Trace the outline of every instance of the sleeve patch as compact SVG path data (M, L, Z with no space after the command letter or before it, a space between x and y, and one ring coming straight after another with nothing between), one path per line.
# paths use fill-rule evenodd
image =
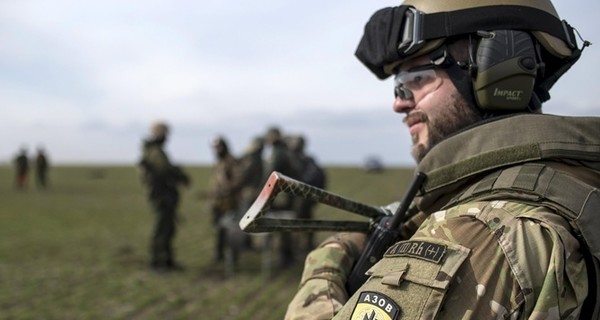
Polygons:
M361 292L355 307L352 313L350 320L397 320L400 313L400 309L396 303L392 299L387 296L377 292L365 291L366 292Z
M385 256L391 257L394 256L406 256L413 257L439 264L446 254L447 248L446 246L430 242L422 241L403 241L395 244L386 251Z

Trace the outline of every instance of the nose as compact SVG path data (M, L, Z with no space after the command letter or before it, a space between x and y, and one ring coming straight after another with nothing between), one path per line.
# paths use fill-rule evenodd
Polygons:
M413 97L407 98L402 98L401 95L396 95L393 105L393 110L398 113L407 113L415 107L415 102Z

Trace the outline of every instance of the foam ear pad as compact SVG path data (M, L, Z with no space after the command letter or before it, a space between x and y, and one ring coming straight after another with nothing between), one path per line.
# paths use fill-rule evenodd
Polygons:
M495 31L480 33L482 37L477 48L476 62L476 74L473 80L473 87L477 104L482 110L497 111L513 111L526 110L532 95L538 68L535 47L532 37L526 32L513 30L495 30Z

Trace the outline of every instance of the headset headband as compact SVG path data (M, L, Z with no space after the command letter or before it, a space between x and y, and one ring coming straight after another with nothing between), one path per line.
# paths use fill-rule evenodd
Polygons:
M358 59L380 79L386 79L389 75L383 69L384 65L400 60L416 52L431 40L473 33L482 30L510 30L543 31L562 40L574 51L578 51L573 28L566 22L542 10L524 6L498 5L466 9L449 12L443 12L427 14L409 6L389 7L377 11L366 24L364 34L355 53Z

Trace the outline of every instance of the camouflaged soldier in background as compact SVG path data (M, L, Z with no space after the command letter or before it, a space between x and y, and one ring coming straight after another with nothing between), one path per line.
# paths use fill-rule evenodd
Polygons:
M168 126L162 122L156 122L151 127L151 137L143 143L143 154L138 166L140 170L142 181L148 189L148 197L156 216L151 243L151 268L159 272L178 270L182 267L176 263L172 246L172 242L176 232L176 212L179 201L179 192L178 188L182 185L188 186L191 181L181 168L171 163L163 148L169 132Z
M270 153L266 155L264 171L264 180L266 181L272 172L276 171L295 179L299 179L300 173L300 169L293 159L293 155L286 144L281 131L278 127L273 126L268 129L265 135L265 146L269 147ZM280 238L279 247L279 261L278 263L280 267L288 267L294 263L294 245L291 233L283 231L278 233ZM278 214L293 213L293 198L289 195L284 193L280 193L273 203L271 207L274 213Z
M29 170L29 160L27 154L27 149L24 147L19 150L19 152L14 160L15 170L15 188L20 189L24 189L27 185L28 176Z
M37 153L35 159L35 164L36 184L39 189L46 189L48 182L47 176L48 178L49 161L45 151L43 147L37 147Z
M305 152L306 140L302 135L285 136L286 143L291 153L295 166L299 172L299 180L312 186L322 189L326 189L326 171L318 164L316 160ZM314 207L318 203L312 200L301 197L295 197L293 200L293 209L299 219L312 219ZM299 246L301 250L307 252L315 248L314 241L314 234L310 232L305 232L304 237Z
M262 138L256 136L250 143L244 151L242 156L239 158L238 172L240 187L240 207L242 214L248 209L258 196L264 183L264 165L262 155L264 146L264 142Z
M460 1L406 0L401 7L385 8L375 13L367 24L356 55L380 79L395 75L395 112L404 113L413 141L413 155L418 162L417 171L426 173L428 178L414 203L421 212L410 219L402 229L403 239L390 247L382 259L368 271L370 278L351 296L346 290L347 277L364 244L365 236L358 234L330 239L308 255L298 293L288 307L286 319L350 319L354 320L409 319L598 319L600 228L600 117L561 117L541 114L541 103L549 99L548 92L559 77L578 60L582 50L577 45L572 27L560 19L549 0L466 0Z
M213 168L210 182L208 199L212 217L212 221L216 229L215 250L215 261L222 261L225 256L226 235L228 221L236 218L240 203L240 186L237 179L238 160L230 153L228 144L224 137L219 136L214 139L211 146L216 157L216 162Z

